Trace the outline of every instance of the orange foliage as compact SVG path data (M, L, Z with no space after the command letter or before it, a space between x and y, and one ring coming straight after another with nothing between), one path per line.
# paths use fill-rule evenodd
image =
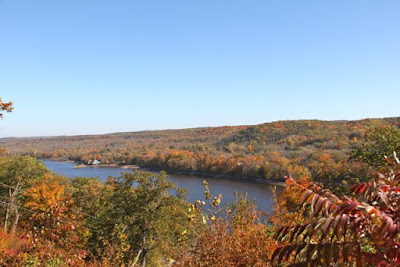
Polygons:
M2 230L0 230L0 266L4 266L11 265L15 262L15 258L18 254L24 244L24 240L23 240L19 238L14 235L10 234L7 233Z
M261 222L262 213L258 212L255 204L249 204L245 197L239 200L237 199L227 211L227 215L225 219L219 218L211 221L209 226L200 231L192 248L179 256L173 266L268 266L271 253L276 246L276 242L272 239L272 229Z
M297 189L295 185L291 184L287 178L285 190L281 192L278 198L274 197L275 202L273 214L270 219L273 224L278 227L283 226L292 226L297 224L301 224L309 221L308 217L305 216L304 212L304 208L300 208L301 194L302 192ZM303 178L296 181L300 184L306 186L310 183L308 178Z
M30 244L24 249L32 253L38 253L37 257L40 261L44 261L49 258L59 258L68 263L74 265L80 265L84 264L84 259L87 255L86 251L80 248L85 242L83 237L88 234L87 228L79 225L77 222L78 217L73 209L73 201L71 195L65 192L65 187L62 183L62 177L47 175L40 183L25 192L25 196L29 199L24 206L32 212L29 222L30 226L28 229L32 229L23 236Z
M13 109L13 103L11 102L7 102L9 103L2 102L1 96L0 98L0 118L4 117L3 116L2 111L11 112Z
M77 217L72 210L72 200L70 195L65 192L65 187L62 183L62 178L51 175L46 175L42 181L27 190L24 194L28 199L22 211L26 212L31 215L29 219L23 222L24 228L17 234L8 234L0 231L0 266L50 266L52 262L59 262L57 266L91 266L84 260L87 256L87 252L81 248L85 243L83 236L86 233L80 229L76 221Z

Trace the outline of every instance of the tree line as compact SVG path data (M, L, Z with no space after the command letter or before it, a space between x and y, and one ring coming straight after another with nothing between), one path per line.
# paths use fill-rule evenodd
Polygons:
M0 140L0 144L8 148L11 153L27 155L39 158L46 158L67 159L85 163L95 159L100 160L104 164L136 164L143 168L154 170L164 170L168 172L178 172L195 173L209 175L220 175L244 177L250 179L260 179L283 180L283 176L290 174L296 177L308 175L324 181L328 177L336 184L354 178L367 177L371 175L369 166L361 161L353 160L357 157L349 157L351 151L360 148L363 139L368 138L370 129L378 129L391 126L397 129L400 125L400 118L387 118L383 119L370 119L355 121L321 121L315 120L283 121L251 126L219 127L178 130L150 131L129 133L119 133L106 135L7 139Z
M248 200L246 195L237 195L234 202L221 207L222 194L211 195L207 181L203 181L204 197L190 204L185 198L186 190L178 187L168 181L164 172L158 174L145 172L125 173L118 177L111 177L104 183L92 178L67 178L50 172L42 162L31 156L9 153L4 147L0 154L0 266L347 266L399 266L399 202L400 162L397 156L400 151L400 132L396 119L385 120L368 121L368 127L346 151L343 158L329 150L320 150L309 155L305 165L279 150L260 153L258 145L265 137L265 125L256 130L250 127L221 130L226 134L210 147L221 147L222 152L210 157L210 164L216 168L227 160L235 168L261 165L268 158L266 162L284 166L277 175L286 176L286 188L278 195L274 194L275 204L272 214L266 214L258 210L255 201ZM197 149L203 153L214 150L198 143L195 148L169 147L163 152L147 157L151 161L157 156L159 166L171 161L175 169L183 161L190 165L188 159L196 157ZM283 122L272 133L275 148L280 141L291 137L291 143L301 142L303 146L297 150L293 147L285 151L301 151L310 146L305 138L294 139L293 134L285 135L282 131L307 135L307 126L320 125L318 129L324 132L335 128L321 126L319 121L288 129ZM167 138L176 138L173 133L139 133L145 140L150 135L161 143ZM224 149L236 151L246 150L251 163ZM207 141L195 130L187 130L192 139ZM94 145L84 137L78 138L89 147ZM155 149L157 141L143 146ZM198 160L207 166L206 161L201 156ZM130 134L121 134L124 138L129 139ZM318 136L320 143L327 139ZM11 111L11 105L2 111ZM336 149L340 156L344 151ZM341 149L348 143L342 142ZM257 139L257 143L247 143ZM228 160L237 157L238 161ZM214 156L220 160L212 161Z

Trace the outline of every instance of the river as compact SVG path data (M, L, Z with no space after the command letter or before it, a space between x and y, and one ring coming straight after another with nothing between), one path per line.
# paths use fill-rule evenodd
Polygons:
M255 199L258 207L261 211L271 212L273 207L272 192L272 185L264 183L252 181L246 181L234 179L215 177L211 177L176 174L168 174L168 179L179 187L186 188L189 192L187 196L189 201L193 202L198 199L202 200L204 199L203 195L204 189L201 183L205 180L209 183L209 187L212 194L216 195L221 194L223 195L222 204L234 201L234 192L243 193L243 194L247 193L250 200ZM91 167L74 169L75 163L70 162L43 160L46 167L52 171L70 178L81 177L96 177L100 179L100 181L105 181L110 176L119 176L123 172L130 172L133 170L124 169L116 167ZM281 186L277 186L277 192L280 192L284 188Z

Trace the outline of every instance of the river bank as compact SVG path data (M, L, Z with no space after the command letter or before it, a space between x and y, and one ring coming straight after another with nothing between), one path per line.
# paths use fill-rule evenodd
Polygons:
M259 183L271 185L285 186L285 182L283 178L281 181L279 181L271 179L267 179L250 177L246 177L230 175L219 174L215 174L196 172L175 171L171 170L164 170L166 173L171 174L185 175L194 176L207 177L228 179L237 181ZM163 170L155 169L141 168L141 170L146 171L161 171Z
M71 168L77 169L86 168L117 168L131 170L138 170L154 172L164 171L168 174L186 175L191 176L210 177L218 179L219 178L227 179L235 181L244 182L260 183L270 185L285 186L285 182L284 179L280 180L276 180L264 178L246 177L232 175L220 174L214 174L198 172L181 171L167 170L163 170L156 168L149 168L147 167L143 168L137 165L121 165L113 163L114 164L103 164L95 165L77 164ZM76 163L75 161L63 158L45 158L47 159L42 158L42 160L45 160L57 162L61 162Z
M108 164L90 165L82 164L78 164L73 167L73 168L77 169L82 168L113 168L130 169L136 170L140 169L140 167L136 165L124 165L112 164Z
M39 158L39 160L43 160L55 162L64 162L77 164L72 168L78 169L81 168L112 168L131 169L140 169L140 167L136 165L127 165L111 164L107 164L91 165L80 163L78 163L75 161L63 158Z

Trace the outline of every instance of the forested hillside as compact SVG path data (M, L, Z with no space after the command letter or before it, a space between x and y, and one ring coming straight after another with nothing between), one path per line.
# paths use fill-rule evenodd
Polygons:
M92 159L100 159L103 164L113 163L124 164L137 164L142 167L159 170L191 172L219 175L227 175L258 178L280 179L289 173L295 176L310 176L310 171L314 178L330 176L333 180L364 173L363 166L357 163L348 163L348 151L361 145L359 140L365 136L367 129L387 125L400 126L400 117L379 119L368 119L356 121L323 121L315 120L281 121L251 126L242 126L135 132L100 135L73 136L30 138L0 139L0 146L8 148L11 153L15 153L47 158L62 158L86 162Z
M61 157L84 161L97 158L104 162L133 163L159 169L197 171L215 174L244 175L248 177L278 178L289 174L285 189L277 196L273 194L275 202L273 213L267 216L243 195L237 196L233 202L221 208L222 194L212 195L207 181L203 181L204 198L189 204L185 199L186 190L168 181L164 171L159 174L144 172L124 173L119 177L110 177L104 184L97 179L83 178L70 179L50 173L41 161L28 156L13 155L5 148L0 148L0 208L0 266L139 266L307 266L399 266L399 201L400 161L396 155L400 150L399 118L350 122L287 121L253 126L212 128L116 134L95 136L11 139L3 139L1 145L7 146L15 153L30 154L40 157Z

